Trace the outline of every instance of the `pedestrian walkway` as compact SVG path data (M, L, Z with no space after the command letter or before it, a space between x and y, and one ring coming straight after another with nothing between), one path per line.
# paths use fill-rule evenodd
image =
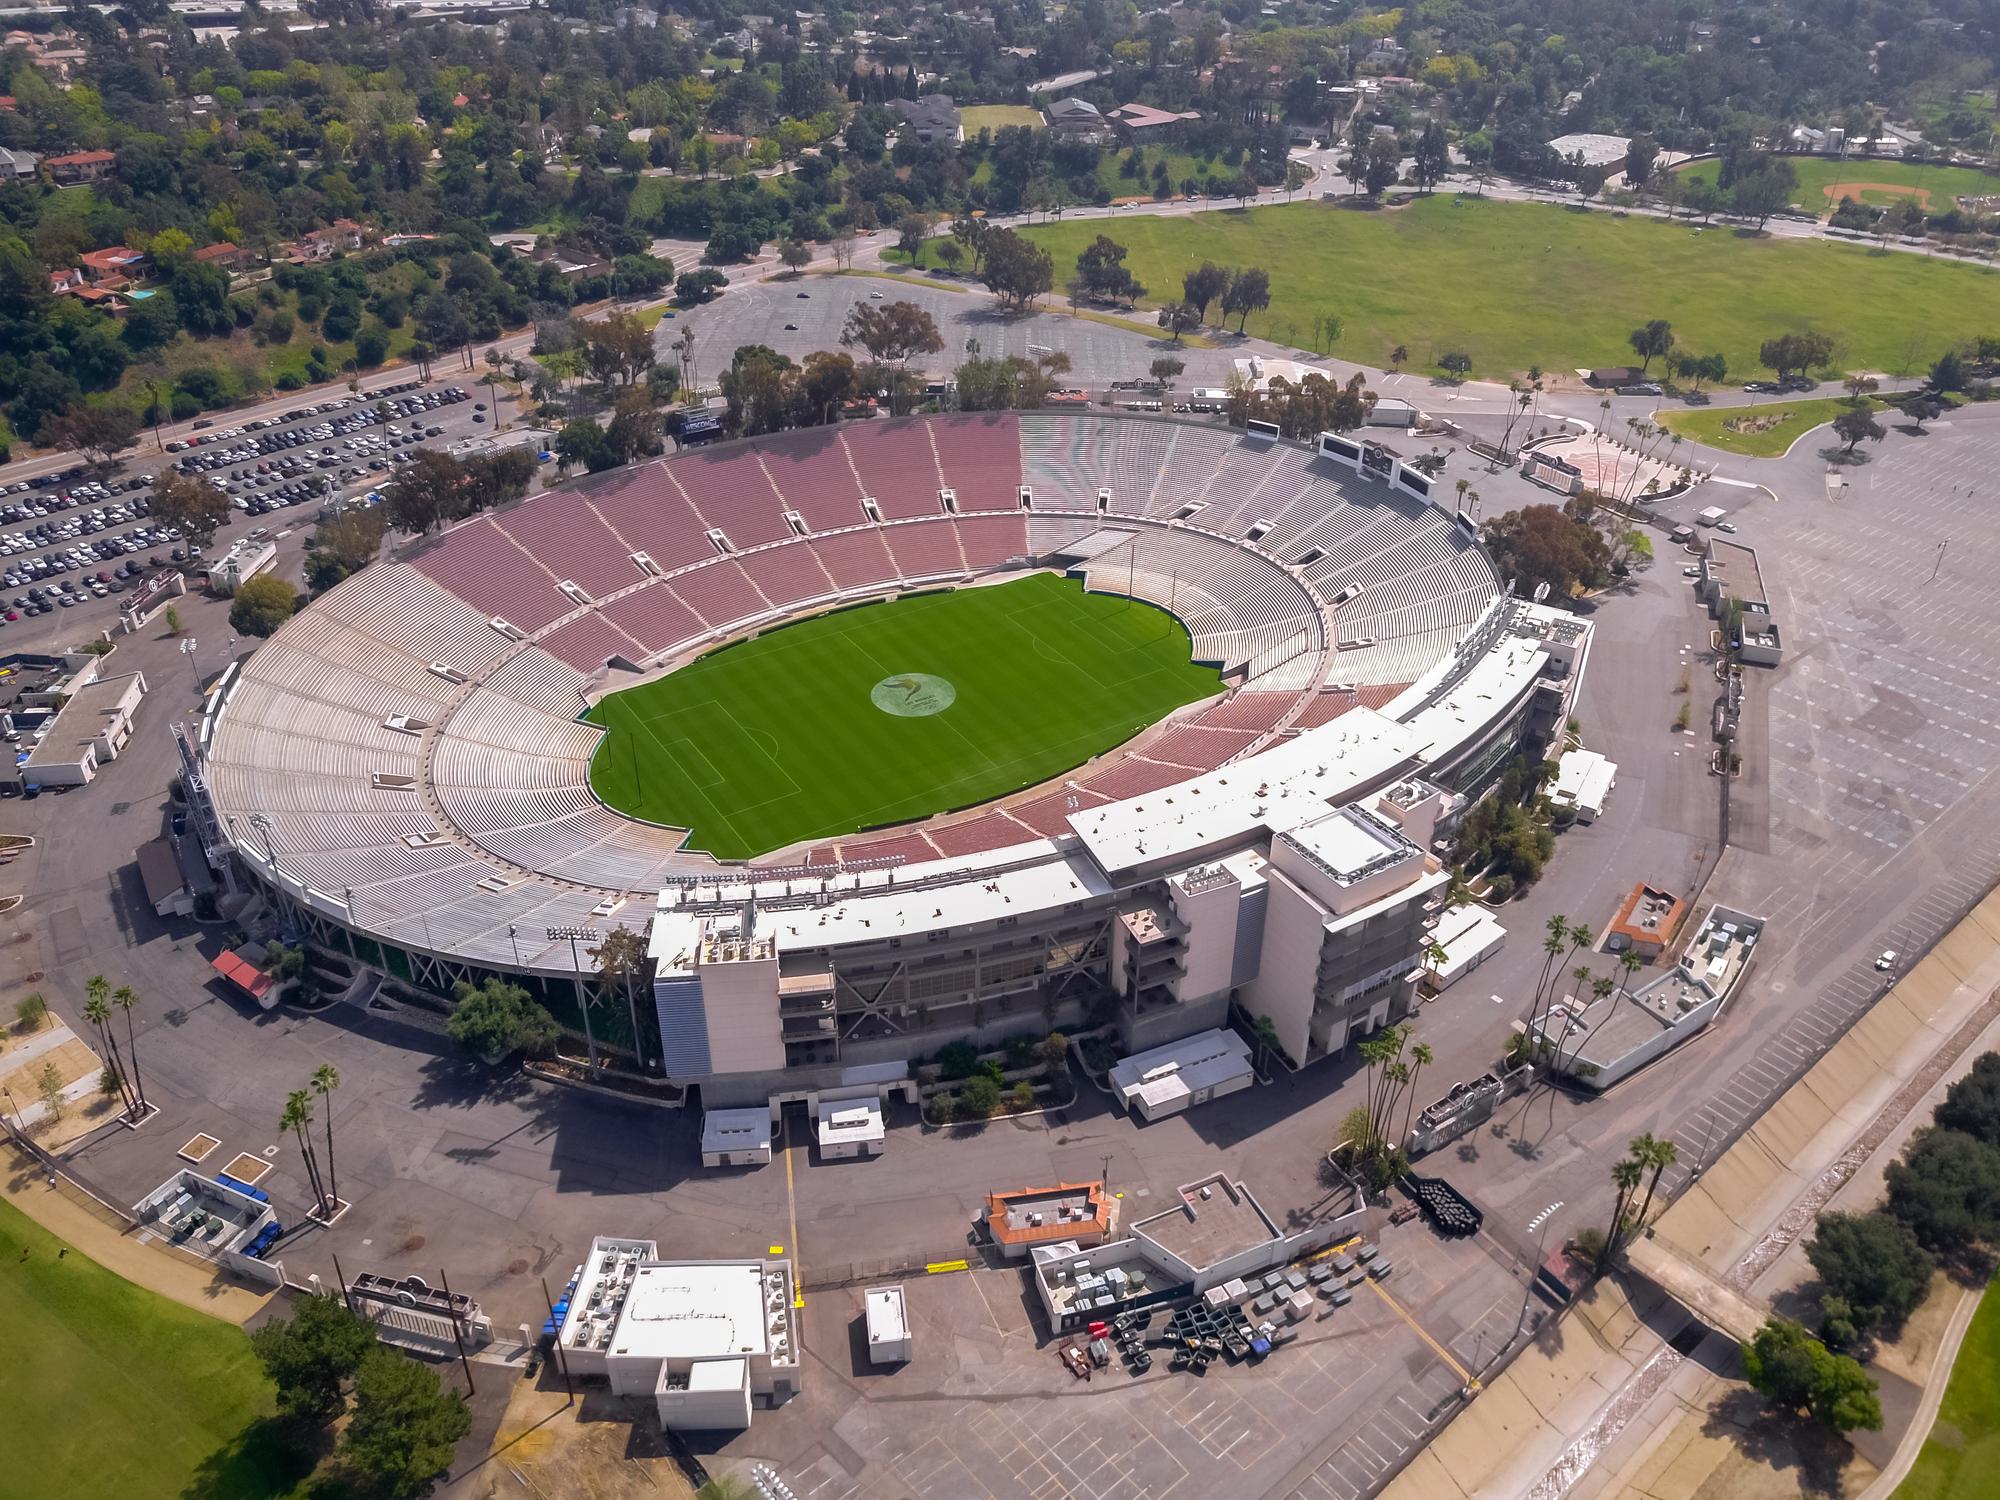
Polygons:
M136 1232L119 1230L56 1186L23 1155L10 1148L0 1146L0 1196L50 1232L124 1279L176 1302L241 1326L262 1310L272 1293L243 1287L215 1268L139 1242Z

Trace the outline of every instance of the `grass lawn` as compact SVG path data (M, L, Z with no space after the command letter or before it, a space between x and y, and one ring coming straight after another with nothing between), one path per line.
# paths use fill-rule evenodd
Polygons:
M1668 318L1685 349L1723 353L1734 371L1755 371L1760 342L1783 331L1824 330L1840 340L1849 366L1892 370L1910 362L1913 332L1931 341L1918 352L1925 363L1966 328L2000 323L2000 272L1834 243L1777 239L1547 205L1437 196L1394 211L1370 212L1305 202L1177 217L1137 216L1117 222L1071 221L1024 230L1054 255L1056 285L1066 282L1078 253L1101 231L1129 248L1128 264L1157 300L1177 293L1182 275L1202 260L1264 267L1272 277L1273 305L1250 319L1248 332L1310 349L1317 316L1331 311L1346 321L1334 354L1382 368L1396 344L1408 346L1412 370L1432 369L1439 354L1462 350L1478 375L1505 377L1537 364L1550 371L1620 362L1631 357L1626 335L1647 318Z
M653 821L692 829L691 844L723 858L748 857L804 840L847 834L977 803L1047 780L1132 737L1175 707L1213 695L1222 686L1214 670L1194 665L1187 629L1162 610L1084 591L1076 580L1041 574L1008 584L871 604L802 622L716 652L662 679L604 699L587 716L609 730L592 763L591 786L607 804Z
M987 105L966 107L961 110L961 126L967 138L975 136L981 128L995 131L1009 127L1046 128L1040 111L1030 106Z
M2000 1490L2000 1300L2000 1298L1989 1291L1976 1311L1957 1356L1935 1424L1912 1469L1894 1493L1892 1500L1988 1500Z
M2000 194L2000 177L1974 168L1941 164L1855 158L1842 161L1816 157L1784 157L1793 168L1798 182L1792 202L1814 213L1830 213L1844 196L1881 207L1911 196L1922 196L1929 212L1946 212L1956 197ZM1709 160L1680 169L1684 178L1714 180L1720 164Z
M0 1471L0 1500L172 1500L185 1494L225 1500L278 1500L293 1493L305 1470L271 1440L272 1391L241 1330L136 1287L73 1250L59 1260L62 1243L8 1203L0 1202L0 1325L6 1326L11 1357L0 1363L0 1405L8 1435Z
M1662 410L1660 420L1670 431L1711 448L1752 457L1780 457L1805 432L1832 421L1846 403L1843 397L1801 400L1774 398L1757 405ZM1748 419L1768 419L1777 417L1775 424L1761 431L1731 431L1726 423ZM1880 403L1870 403L1878 411Z

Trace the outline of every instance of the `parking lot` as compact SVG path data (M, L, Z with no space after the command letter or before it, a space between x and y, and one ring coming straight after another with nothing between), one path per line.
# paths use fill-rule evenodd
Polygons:
M462 386L423 387L414 380L392 389L301 406L239 427L205 430L99 472L82 465L0 486L0 603L0 625L14 625L121 592L149 572L176 566L198 569L202 554L175 530L150 521L150 493L155 475L167 466L208 479L230 497L234 518L217 543L252 529L241 524L269 514L325 503L330 497L364 495L388 480L396 462L421 443L442 443L490 431L486 399Z

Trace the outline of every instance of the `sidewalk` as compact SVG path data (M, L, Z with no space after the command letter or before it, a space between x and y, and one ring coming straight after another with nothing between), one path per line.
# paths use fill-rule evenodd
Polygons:
M0 1197L79 1251L126 1280L183 1305L242 1326L263 1308L272 1293L244 1288L211 1267L141 1243L134 1232L121 1233L48 1182L26 1159L10 1149L1 1157Z

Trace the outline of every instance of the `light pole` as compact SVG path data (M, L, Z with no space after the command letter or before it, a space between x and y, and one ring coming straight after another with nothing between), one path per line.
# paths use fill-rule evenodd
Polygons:
M596 940L600 935L593 927L552 926L545 929L549 941L568 941L572 955L574 984L577 1004L585 1032L590 1071L595 1078L600 1070L597 1052L588 1012L588 1003L581 978L580 958L577 945L579 939Z
M192 680L195 691L199 694L201 685L198 666L195 658L198 647L198 640L190 635L182 641L179 647L180 653L189 659Z

